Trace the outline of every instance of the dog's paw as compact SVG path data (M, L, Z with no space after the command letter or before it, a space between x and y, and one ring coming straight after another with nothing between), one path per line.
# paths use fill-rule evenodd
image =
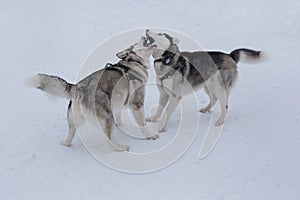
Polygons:
M122 152L129 151L130 150L130 146L128 145L119 144L115 146L114 151Z
M61 145L65 147L70 147L71 145L71 143L66 141L61 141L60 144Z
M122 122L120 121L116 121L115 125L118 127L121 127L122 126Z
M148 122L152 122L157 121L151 117L147 117L149 118L146 118L147 123Z
M157 134L155 134L151 136L146 138L148 140L157 140L155 139L159 138L159 134L155 133Z
M166 127L163 127L158 130L159 133L166 132L167 131Z
M211 110L206 107L203 108L198 111L202 113L204 113L209 112Z
M224 124L224 119L221 118L219 119L215 122L215 126L220 126Z

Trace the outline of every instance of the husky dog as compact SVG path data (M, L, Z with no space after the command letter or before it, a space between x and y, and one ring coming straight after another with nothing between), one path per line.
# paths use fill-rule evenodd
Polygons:
M145 93L145 87L148 77L147 69L149 68L150 61L149 59L156 45L147 45L147 37L141 37L138 43L123 51L117 53L117 57L121 59L117 64L107 64L104 69L98 70L77 83L73 84L67 82L60 77L43 74L38 74L30 79L30 85L51 94L69 99L70 100L68 108L67 116L69 127L69 133L63 145L70 146L75 133L81 124L87 119L99 124L109 140L110 144L115 151L128 151L130 146L114 143L111 139L112 130L115 124L120 126L121 120L121 111L124 106L129 105L138 124L145 137L149 139L155 139L159 136L157 134L151 135L145 126L144 110L143 106Z
M163 132L166 131L166 124L170 116L177 106L178 102L184 94L192 92L193 90L203 86L205 91L210 96L210 101L207 106L199 110L200 112L204 113L208 111L219 101L221 106L221 113L215 124L217 126L222 125L224 122L228 106L228 99L230 91L236 80L238 74L237 67L237 63L241 61L255 61L262 57L262 52L248 49L237 49L228 54L221 52L204 51L190 52L180 52L178 48L179 40L165 33L155 33L149 30L146 30L146 35L151 44L156 44L157 46L152 55L154 58L154 66L156 74L157 85L160 93L159 102L160 105L152 116L146 119L148 121L156 121L161 115L166 106L166 111L160 127L159 132Z

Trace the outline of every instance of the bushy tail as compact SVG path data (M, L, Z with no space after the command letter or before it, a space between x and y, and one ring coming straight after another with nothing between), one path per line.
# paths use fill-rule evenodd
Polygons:
M249 49L241 48L242 49L237 49L232 51L230 54L230 55L236 63L240 62L249 63L256 63L258 61L262 61L266 57L264 52L260 51L257 51Z
M66 98L72 100L72 99L76 99L76 86L67 82L63 79L59 77L50 75L42 74L38 74L28 79L27 83L29 86L37 88L46 92L53 95Z

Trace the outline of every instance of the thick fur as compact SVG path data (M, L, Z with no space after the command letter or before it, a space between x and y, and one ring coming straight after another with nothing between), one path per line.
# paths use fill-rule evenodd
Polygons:
M237 49L228 54L221 52L206 51L188 52L181 52L178 48L178 39L172 37L165 33L155 33L147 29L146 35L151 42L157 46L156 50L152 54L155 60L154 65L157 78L157 83L160 94L159 104L161 104L156 111L151 117L147 118L147 121L156 121L162 114L165 107L167 113L163 117L159 132L166 131L166 125L170 116L177 106L178 102L182 97L185 94L192 92L200 87L204 87L205 92L210 96L210 103L205 107L199 110L201 112L207 112L219 101L221 105L221 114L215 124L217 126L222 125L224 122L228 106L228 98L231 90L238 76L237 65L238 62L252 62L260 60L262 56L262 52L248 49Z
M265 53L266 52L252 50L250 49L240 48L242 49L237 49L232 51L229 55L233 58L236 63L242 62L243 63L255 64L255 63L264 61L268 58L267 57Z
M88 76L76 84L72 84L67 82L60 77L43 74L38 74L30 79L29 84L30 85L51 94L69 99L68 114L69 133L67 138L63 144L66 146L70 146L75 133L81 124L87 119L100 125L109 140L113 150L122 151L129 151L129 145L122 145L115 143L111 140L111 135L113 127L121 124L121 111L124 106L128 105L132 111L135 118L146 138L155 139L159 136L154 135L149 132L145 126L144 110L143 108L145 92L145 85L148 79L147 69L150 62L149 59L154 48L146 45L146 37L142 37L139 42L127 49L116 54L121 60L115 64L109 64L103 69L97 71Z
M28 85L32 87L35 87L48 93L57 96L72 100L73 99L75 99L75 95L76 87L75 88L73 84L67 82L63 79L59 77L45 74L37 74L36 76L32 77L28 80Z

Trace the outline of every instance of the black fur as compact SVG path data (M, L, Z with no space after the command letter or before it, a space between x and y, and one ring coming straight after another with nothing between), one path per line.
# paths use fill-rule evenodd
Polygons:
M260 54L261 51L256 51L244 48L239 48L241 49L237 49L233 51L229 54L237 64L240 60L240 53L242 52L246 54L248 56L254 58L259 58Z

